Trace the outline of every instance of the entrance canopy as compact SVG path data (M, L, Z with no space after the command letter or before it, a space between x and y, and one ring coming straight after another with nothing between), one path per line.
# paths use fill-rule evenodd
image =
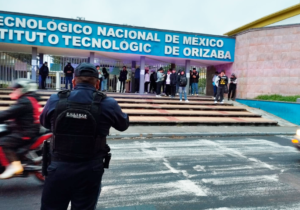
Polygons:
M155 63L162 62L173 63L179 65L184 65L185 61L189 60L191 65L200 66L205 66L229 63L234 62L235 39L230 37L209 35L166 30L155 29L112 24L78 20L17 13L0 11L0 50L3 51L28 53L32 53L32 47L37 47L39 53L65 56L88 57L92 51L96 57L126 61L140 61L140 57L145 56L146 63Z

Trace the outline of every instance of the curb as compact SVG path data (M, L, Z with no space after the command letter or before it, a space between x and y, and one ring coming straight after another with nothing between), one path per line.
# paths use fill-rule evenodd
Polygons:
M258 133L250 132L246 132L242 133L175 133L171 134L165 133L152 133L154 134L148 133L143 133L117 134L111 134L106 138L111 140L118 139L125 139L152 138L167 138L186 137L186 138L193 137L219 137L240 136L262 136L283 135L295 135L295 132L256 132Z

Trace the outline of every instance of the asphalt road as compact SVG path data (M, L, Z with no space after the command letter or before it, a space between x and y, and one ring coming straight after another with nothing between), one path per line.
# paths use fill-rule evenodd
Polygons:
M97 209L124 209L129 210L138 209L195 210L201 209L212 210L249 210L256 209L260 210L275 209L300 209L300 154L290 143L291 136L270 136L268 137L216 138L194 139L121 140L109 142L113 153L113 159L111 163L111 168L107 170L103 178L103 187ZM34 177L23 179L13 179L6 181L0 181L0 209L11 210L30 210L39 209L42 186Z

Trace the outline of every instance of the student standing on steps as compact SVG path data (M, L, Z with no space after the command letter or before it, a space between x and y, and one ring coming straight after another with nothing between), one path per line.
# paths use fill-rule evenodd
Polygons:
M228 77L225 75L225 71L224 70L219 74L221 75L217 77L215 81L215 82L217 86L217 93L215 101L215 103L217 103L220 96L220 102L223 103L224 103L224 98L225 88L227 88L228 81Z
M148 92L148 88L150 81L150 79L149 70L144 70L146 71L145 74L145 80L144 87L144 91L146 94L150 92L149 90Z
M184 94L184 98L186 102L189 102L187 98L186 88L187 82L187 78L185 73L186 72L182 70L180 73L179 77L178 75L178 79L179 91L180 101L182 101L182 93Z
M120 93L124 93L125 87L125 82L127 79L127 73L128 73L126 69L126 65L125 67L124 65L122 71L120 71L119 79L120 83Z
M178 83L177 76L178 78L178 74L176 73L176 69L174 69L173 68L172 73L170 77L171 83L170 81L171 89L171 97L174 98L175 98L176 92L176 87Z
M170 79L171 74L171 70L172 69L168 70L166 77L166 87L165 94L169 97L170 96L171 98L171 77Z
M165 75L163 74L163 70L164 71L162 67L157 71L157 80L156 82L157 84L156 97L161 97L161 89L162 85Z
M228 102L231 98L231 100L235 100L236 91L237 83L237 78L235 74L233 72L230 78L229 88L228 97Z

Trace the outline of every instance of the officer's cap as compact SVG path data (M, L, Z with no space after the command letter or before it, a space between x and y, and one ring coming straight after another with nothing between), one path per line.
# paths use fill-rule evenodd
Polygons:
M82 63L78 65L75 70L75 77L85 76L86 77L91 77L98 78L98 72L95 66L89 63Z

